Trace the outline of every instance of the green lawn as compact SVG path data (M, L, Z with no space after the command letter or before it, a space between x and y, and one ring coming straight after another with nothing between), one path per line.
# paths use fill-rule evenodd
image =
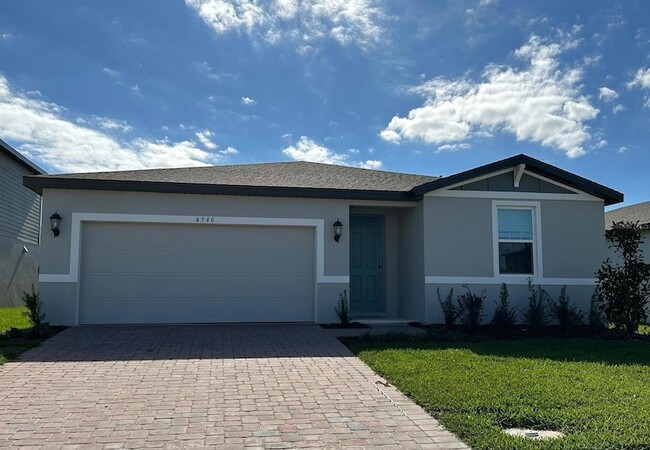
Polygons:
M11 308L0 308L0 334L7 330L11 328L17 328L22 329L29 328L31 324L27 318L22 314L28 310L24 307L13 307Z
M40 344L38 340L8 340L3 338L1 334L11 328L25 329L30 327L30 321L22 314L27 309L23 307L17 307L13 308L0 308L0 365L7 361L15 358L21 353Z
M580 339L527 339L463 344L357 344L352 347L360 358L424 408L476 450L519 449L650 449L650 344L619 341ZM511 427L559 430L566 434L566 438L541 442L506 436L500 429Z

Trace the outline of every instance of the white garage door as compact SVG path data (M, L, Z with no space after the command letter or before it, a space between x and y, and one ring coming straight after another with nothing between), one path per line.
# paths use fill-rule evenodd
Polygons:
M110 223L88 223L83 226L80 299L80 322L87 324L148 323L279 322L314 321L314 231L307 227L252 226Z

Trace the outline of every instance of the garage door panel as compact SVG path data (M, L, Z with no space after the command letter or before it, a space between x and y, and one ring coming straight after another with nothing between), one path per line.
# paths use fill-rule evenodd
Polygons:
M85 278L85 282L82 288L82 296L87 302L96 299L111 299L115 302L126 301L122 299L143 298L169 298L193 296L218 299L222 297L248 299L253 298L285 298L308 297L312 298L310 289L313 289L313 276L290 275L280 278L273 276L234 276L195 274L152 275L148 274L88 274Z
M282 322L301 321L312 312L310 306L302 301L289 302L283 301L281 303L255 300L245 303L236 300L204 301L193 299L175 299L167 302L161 302L153 307L149 302L134 301L129 305L130 322L125 322L122 311L116 310L110 302L98 302L84 315L86 323L204 323L227 322L268 322L270 317L277 315L278 308L286 308Z
M85 272L90 273L154 273L189 273L206 272L231 273L235 274L244 271L248 273L283 273L287 271L307 274L313 271L313 253L305 251L302 252L272 249L249 249L241 250L225 249L185 249L163 248L148 249L143 247L131 248L87 247L86 251Z
M314 272L314 229L303 227L254 227L151 224L115 224L91 223L84 226L80 317L82 323L172 323L249 321L313 321L315 283ZM182 244L188 247L175 247Z

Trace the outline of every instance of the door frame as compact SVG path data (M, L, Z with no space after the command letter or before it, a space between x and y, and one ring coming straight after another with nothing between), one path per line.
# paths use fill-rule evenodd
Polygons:
M352 233L352 221L353 217L373 217L379 219L380 251L382 266L382 280L380 284L381 293L380 306L379 311L373 312L356 312L352 309L352 305L350 301L350 313L352 317L361 318L365 318L386 317L388 313L387 311L386 296L386 280L387 276L386 263L386 247L385 224L385 215L381 214L373 214L355 213L349 215L350 225L350 237ZM350 270L351 268L351 264L352 252L350 248L349 256L350 260ZM352 295L352 285L350 282L350 298ZM352 244L352 239L350 239L350 247Z

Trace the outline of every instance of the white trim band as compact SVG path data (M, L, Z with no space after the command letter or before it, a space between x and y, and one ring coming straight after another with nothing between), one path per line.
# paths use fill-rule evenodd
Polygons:
M533 285L582 286L594 286L597 280L594 278L545 278L523 277L472 277L450 276L425 276L425 284L463 284L472 285L476 284L497 285L504 283L508 285L527 285L529 278Z

